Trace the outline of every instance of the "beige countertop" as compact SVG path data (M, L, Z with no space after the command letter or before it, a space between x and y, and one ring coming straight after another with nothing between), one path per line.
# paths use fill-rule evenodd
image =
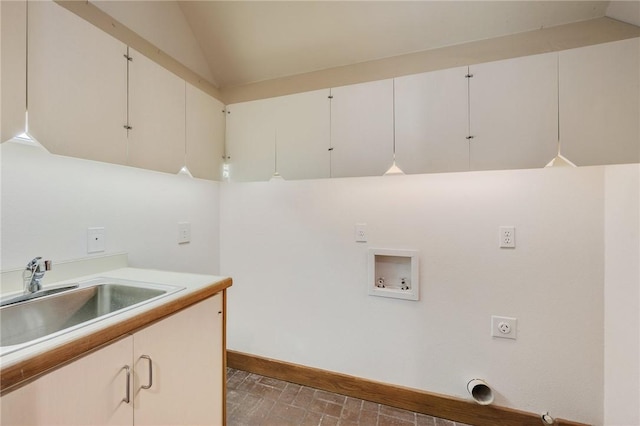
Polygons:
M0 354L0 392L5 393L49 370L64 364L82 355L158 320L198 302L228 288L231 284L231 278L217 276L131 268L122 268L106 272L78 277L74 279L52 283L46 287L57 286L67 283L79 283L97 278L133 281L182 287L182 289L176 292L90 324L36 343L20 345L13 347L2 348Z

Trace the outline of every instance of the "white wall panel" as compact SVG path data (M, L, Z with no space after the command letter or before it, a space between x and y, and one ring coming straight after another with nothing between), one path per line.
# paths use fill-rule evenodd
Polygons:
M496 405L512 407L536 413L548 411L555 416L601 425L603 416L603 286L604 266L603 207L603 168L580 168L456 173L286 182L286 186L260 182L223 185L221 196L221 273L232 276L235 284L229 291L228 344L230 349L400 385L467 398L465 386L470 378L483 377L496 389ZM368 247L417 249L420 256L420 301L415 302L368 296L366 287ZM518 341L490 338L490 315L518 317ZM517 249L498 249L498 226L516 226ZM354 243L354 223L367 223L369 243Z

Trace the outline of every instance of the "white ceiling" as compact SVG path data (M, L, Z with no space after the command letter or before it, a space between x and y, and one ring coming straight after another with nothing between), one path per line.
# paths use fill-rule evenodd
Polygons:
M567 1L563 0L465 1L311 1L181 1L95 1L100 7L178 59L189 57L186 64L221 88L230 87L436 48L607 16L640 25L640 0L624 1ZM163 31L153 31L151 25L159 25Z

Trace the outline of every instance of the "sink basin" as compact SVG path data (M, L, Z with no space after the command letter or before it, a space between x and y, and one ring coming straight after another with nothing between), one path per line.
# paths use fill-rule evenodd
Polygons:
M78 288L64 291L7 305L0 308L0 347L4 348L8 346L30 344L38 342L98 321L181 290L181 287L126 281L116 282L110 279L99 279L79 284Z

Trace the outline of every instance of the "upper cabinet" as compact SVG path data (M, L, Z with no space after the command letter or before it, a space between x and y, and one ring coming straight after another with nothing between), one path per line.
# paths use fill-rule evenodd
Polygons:
M31 134L52 153L149 169L175 174L186 164L194 177L220 180L224 144L224 116L222 103L194 87L148 58L105 33L54 2L28 2L29 31L28 70L28 90L29 129ZM20 47L14 36L5 43ZM14 11L13 15L19 16L19 10L13 5L6 10ZM20 118L20 126L24 127L24 108ZM11 91L11 98L20 99L17 89L15 95ZM5 102L3 60L3 108ZM5 134L5 118L3 109L3 137ZM3 56L5 42L3 25ZM23 98L26 84L22 83ZM16 76L16 87L21 85Z
M467 75L467 67L456 68L395 78L395 131L396 163L406 174L461 171L469 170L468 112L467 101L468 86Z
M185 141L185 81L181 79L130 47L129 52L129 116L128 124L130 128L128 132L129 142L129 164L136 167L145 168L170 173L177 173L185 163L186 146Z
M329 177L329 130L329 89L229 105L227 109L227 144L226 149L230 180L236 182L269 180L276 172L285 179L291 180Z
M393 81L392 79L339 87L331 89L331 177L372 176L378 176L383 175L393 162Z
M275 149L277 172L285 179L301 179L324 178L330 177L330 131L329 114L330 102L328 89L321 90L274 98L272 106L275 113Z
M223 103L205 93L187 82L186 87L186 164L193 177L212 180L220 180L222 173L222 167L224 152L225 122L225 113Z
M0 75L1 95L1 105L0 142L4 142L25 131L26 91L26 24L27 2L11 1L0 1L1 18L0 53L2 57L0 62L1 66Z
M126 118L127 75L126 46L53 2L28 2L29 23L28 102L30 133L52 153L120 164L127 164Z
M602 44L560 52L560 141L563 155L579 166L626 163L638 163L640 159L640 38Z
M537 168L543 167L556 156L558 136L557 53L550 53L469 66L469 74L470 146L470 170L482 170Z
M227 106L226 135L226 153L230 180L235 182L250 181L267 181L275 172L275 152L276 142L274 99L266 99L235 104Z

